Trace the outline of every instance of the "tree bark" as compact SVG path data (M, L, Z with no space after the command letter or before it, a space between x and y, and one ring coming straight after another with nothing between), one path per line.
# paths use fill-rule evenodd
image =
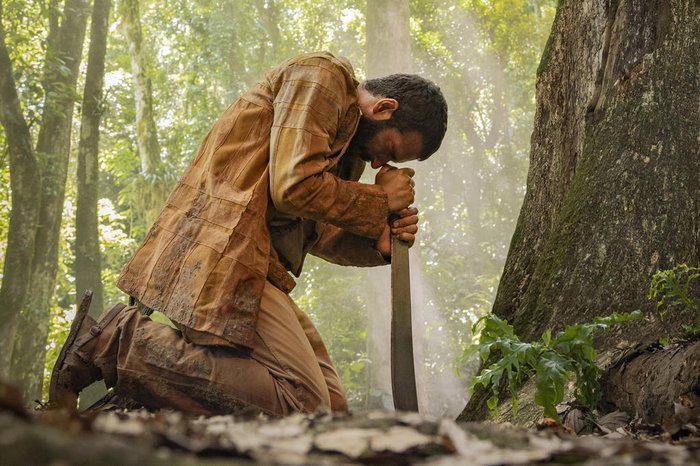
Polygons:
M160 163L160 146L158 140L153 107L152 88L152 81L148 74L148 59L147 54L143 47L143 37L140 19L139 6L139 0L122 0L120 4L122 24L128 44L131 63L136 110L137 145L143 175L151 175L156 174Z
M700 132L700 4L693 0L585 0L561 2L538 72L536 116L526 194L493 309L494 314L511 322L523 341L537 339L546 328L558 329L616 311L653 310L653 304L646 299L651 276L655 271L673 267L676 263L700 264L700 151L697 136ZM603 351L622 341L639 342L653 341L668 332L658 320L648 319L601 338ZM483 418L484 409L475 396L462 414L461 420ZM685 319L681 315L671 323L671 333L678 332Z
M607 407L606 411L620 410L639 417L648 424L672 418L676 409L673 403L693 407L700 407L700 340L688 343L671 345L667 348L645 351L617 362L607 373L601 382L604 388L603 403Z
M2 21L2 1L0 0L0 122L3 126L7 143L9 148L11 193L12 206L4 265L2 285L0 289L0 374L6 377L9 373L12 349L21 309L25 306L30 281L39 199L39 191L34 187L40 184L40 174L32 144L30 132L23 115L13 75L13 68L5 42L5 33Z
M41 172L41 204L39 212L39 224L36 233L34 257L32 262L31 293L27 305L23 310L14 345L11 375L24 389L28 398L34 399L40 396L44 367L46 338L48 334L51 298L53 294L58 263L58 248L70 149L70 136L79 66L81 59L88 12L86 0L66 0L56 44L47 44L47 56L45 78L47 92L45 97L41 128L38 137L36 151Z
M102 113L102 98L110 6L110 0L95 0L92 14L89 51L83 100L77 174L76 238L75 243L75 269L76 299L80 300L86 288L93 291L91 313L98 315L103 310L103 287L101 277L100 244L98 226L98 208L99 148L100 124Z

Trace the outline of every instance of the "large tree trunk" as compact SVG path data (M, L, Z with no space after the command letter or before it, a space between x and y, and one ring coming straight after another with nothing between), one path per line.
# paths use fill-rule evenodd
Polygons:
M81 59L88 12L86 0L66 0L56 44L48 44L45 78L47 92L45 97L41 128L38 137L36 149L41 171L41 204L39 212L39 225L36 233L34 259L32 263L31 290L27 306L23 310L15 341L11 375L24 388L28 398L34 399L40 396L44 367L46 338L48 334L50 313L50 302L53 294L58 263L58 247L70 150L70 136L79 66Z
M412 71L411 40L409 26L410 17L408 0L368 0L366 14L366 74L368 79L380 77L395 73L408 73ZM369 374L370 393L368 403L368 408L392 408L391 395L389 324L391 306L389 293L390 287L390 274L386 268L368 269L368 296L372 297L368 305L368 324L367 353L370 361Z
M700 65L700 4L694 0L586 0L561 2L538 72L536 121L532 141L527 191L492 312L510 321L523 340L537 339L545 328L557 329L616 311L653 310L647 296L651 273L681 263L700 264ZM668 332L658 320L650 319L603 338L600 343L605 351L621 341L642 342L656 339ZM462 415L463 420L483 417L483 406L474 397ZM671 323L671 332L678 331L683 321L682 315Z
M101 269L97 206L98 200L99 156L99 146L100 124L102 113L102 98L110 5L110 0L95 0L92 14L89 52L83 100L77 174L76 238L75 243L75 271L76 299L80 300L85 290L93 290L91 312L96 315L103 311L103 287L101 277Z
M148 59L146 51L143 46L143 37L139 9L139 0L120 0L122 24L128 44L131 63L136 110L137 147L141 165L142 174L149 175L156 174L160 161L160 146L158 140L153 107L152 88L152 82L148 72Z
M4 128L10 156L10 178L12 193L12 206L4 265L2 285L0 289L0 375L5 376L9 374L13 344L20 311L25 305L30 282L39 199L39 191L34 187L40 184L40 176L28 126L23 116L13 74L13 69L5 42L5 34L2 22L2 1L0 0L0 122Z

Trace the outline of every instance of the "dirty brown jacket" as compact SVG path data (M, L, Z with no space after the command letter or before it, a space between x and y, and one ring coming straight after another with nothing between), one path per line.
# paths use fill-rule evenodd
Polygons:
M374 241L381 235L388 217L387 195L380 186L356 182L365 163L349 156L343 157L360 119L356 82L351 64L328 53L296 56L274 69L231 105L212 127L139 249L125 267L118 281L118 287L148 307L162 312L177 324L220 337L235 344L251 347L263 287L267 279L288 293L295 284L288 271L299 274L306 251L340 264L369 266L386 263L373 247Z

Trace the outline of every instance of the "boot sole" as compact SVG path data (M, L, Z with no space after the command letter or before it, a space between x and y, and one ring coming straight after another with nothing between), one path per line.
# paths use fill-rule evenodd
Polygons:
M49 405L55 404L57 400L57 393L58 373L64 362L69 350L72 346L76 338L80 328L84 320L88 313L92 297L92 291L87 290L84 295L71 326L68 336L65 341L60 352L52 371L49 390Z

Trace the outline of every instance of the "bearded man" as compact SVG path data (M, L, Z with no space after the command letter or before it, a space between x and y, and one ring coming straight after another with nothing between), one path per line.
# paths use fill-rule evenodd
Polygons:
M233 413L251 411L280 416L292 412L347 411L345 393L322 340L311 321L288 296L301 272L307 252L341 265L372 266L387 264L390 259L390 234L412 244L417 231L418 211L414 207L413 170L388 164L426 159L438 149L446 131L447 105L437 85L418 76L398 74L359 84L349 63L326 52L296 56L270 71L247 92L238 98L215 123L138 250L123 270L117 285L131 297L131 306L114 305L96 321L79 311L52 374L49 406L75 406L80 390L101 377L117 394L151 408L171 408L198 414ZM377 171L374 184L357 182L367 162ZM147 315L154 310L161 311L179 330L152 321Z

